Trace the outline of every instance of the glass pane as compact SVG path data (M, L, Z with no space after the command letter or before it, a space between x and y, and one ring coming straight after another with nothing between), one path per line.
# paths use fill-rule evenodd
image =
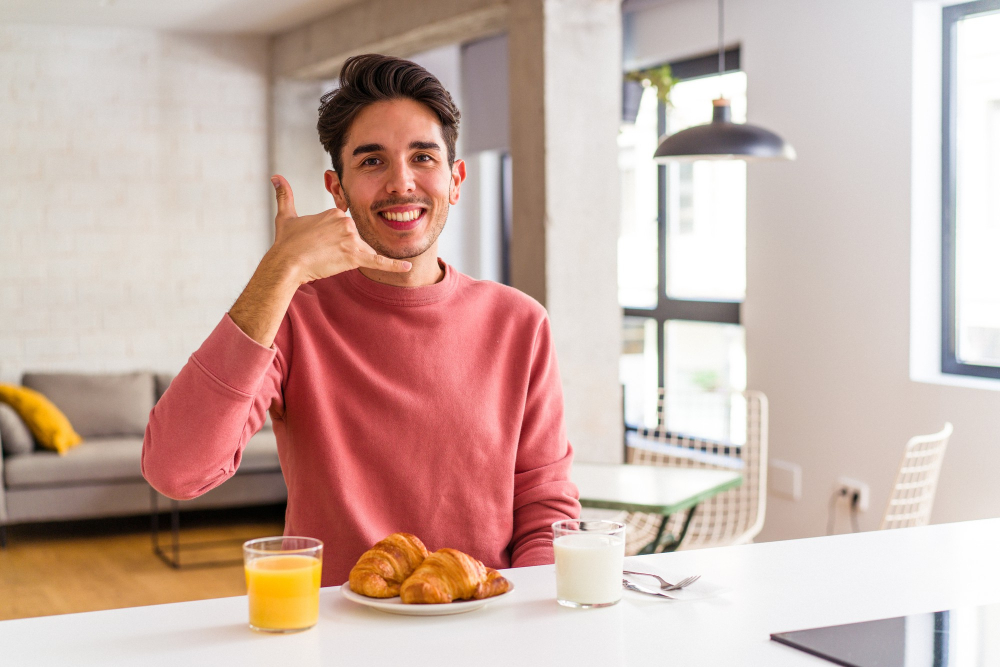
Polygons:
M658 376L657 325L654 319L625 317L623 323L623 347L620 359L620 381L624 388L624 402L625 422L632 426L653 428L657 425Z
M624 307L651 308L656 306L658 285L657 262L658 245L657 220L657 166L651 158L657 147L657 122L658 106L655 87L646 87L642 95L635 124L623 124L618 138L621 199L620 232L618 247L619 302Z
M745 297L746 271L746 162L735 161L702 161L669 164L667 168L667 295L678 299L741 300ZM712 100L722 95L731 100L733 121L746 122L746 76L742 71L727 74L679 82L672 88L667 118L667 131L671 134L691 126L711 122Z
M957 24L957 74L956 231L957 355L960 361L979 365L1000 366L1000 263L997 258L1000 241L1000 38L1000 12L966 18Z
M665 324L666 387L664 413L667 431L742 445L745 441L745 401L740 393L746 389L746 357L743 327L738 325L672 320Z

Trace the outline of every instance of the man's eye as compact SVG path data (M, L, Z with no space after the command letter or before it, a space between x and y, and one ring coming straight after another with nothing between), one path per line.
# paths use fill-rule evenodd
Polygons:
M362 165L369 166L376 166L379 162L378 158L374 157L370 157L363 160Z
M420 154L416 156L415 155L415 160L423 162L430 161L433 159L430 155L424 154Z

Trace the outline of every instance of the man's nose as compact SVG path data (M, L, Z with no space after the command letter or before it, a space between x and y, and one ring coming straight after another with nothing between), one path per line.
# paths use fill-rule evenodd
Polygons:
M415 188L413 172L408 162L404 160L405 161L397 162L389 169L387 176L386 189L388 193L395 194L402 194L412 192Z

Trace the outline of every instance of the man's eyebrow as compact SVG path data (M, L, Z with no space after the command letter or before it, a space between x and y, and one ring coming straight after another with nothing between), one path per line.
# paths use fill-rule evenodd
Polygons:
M352 156L356 156L365 153L384 151L386 149L381 144L373 143L365 144L356 147L353 151Z
M361 154L376 152L385 151L384 145L374 143L360 145L353 150L352 156L357 156ZM440 146L436 142L428 141L414 141L409 144L410 150L441 150Z

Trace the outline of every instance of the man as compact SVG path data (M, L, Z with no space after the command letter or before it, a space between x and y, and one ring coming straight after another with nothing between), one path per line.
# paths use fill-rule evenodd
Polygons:
M466 165L453 154L460 115L449 94L433 76L410 61L370 54L347 60L341 72L339 89L322 97L318 130L335 168L324 179L338 207L316 215L297 216L291 187L280 175L273 178L278 206L274 242L235 305L180 372L151 414L143 448L142 469L147 481L167 496L184 500L207 492L235 474L246 442L271 413L288 494L285 534L317 537L325 542L323 585L343 584L355 560L377 540L395 531L413 532L431 548L459 548L495 568L552 563L551 522L579 516L578 492L568 478L572 454L564 429L562 396L546 311L536 302L512 288L463 276L437 258L437 241L451 205L458 202Z

